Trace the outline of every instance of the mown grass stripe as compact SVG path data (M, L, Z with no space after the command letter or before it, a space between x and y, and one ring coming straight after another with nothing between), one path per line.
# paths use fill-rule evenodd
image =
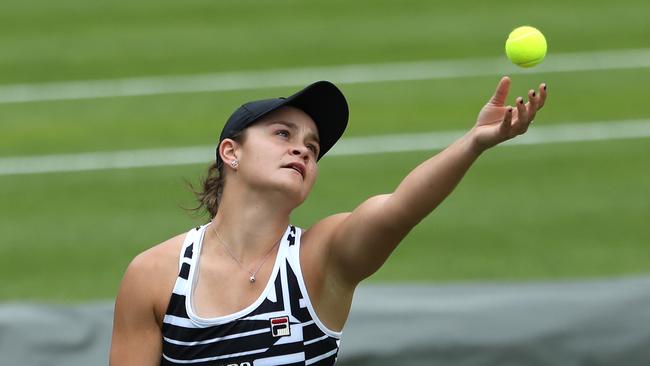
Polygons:
M84 153L0 158L0 175L11 175L117 169L196 164L204 164L214 157L215 146L197 146L193 147ZM609 121L586 123L568 123L551 126L534 126L528 133L509 142L505 145L525 145L638 138L650 138L650 119ZM399 134L343 138L327 156L342 156L404 152L443 149L466 131L449 131L408 134Z
M316 80L325 79L341 84L381 82L394 81L444 79L509 74L571 72L641 68L650 68L650 49L634 49L555 54L550 54L544 63L532 69L519 68L509 63L504 57L488 58L441 60L395 63L348 65L255 71L250 71L151 77L140 77L124 79L75 81L34 84L17 84L0 86L0 104L48 101L137 96L167 94L213 92L280 87L301 86Z

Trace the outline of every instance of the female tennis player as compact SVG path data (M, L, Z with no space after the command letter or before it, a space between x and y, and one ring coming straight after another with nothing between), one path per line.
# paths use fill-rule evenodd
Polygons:
M499 82L494 95L479 113L475 126L446 149L421 164L408 174L392 193L371 197L352 211L326 217L304 230L290 224L290 213L308 197L317 176L319 160L343 134L348 120L348 103L337 87L326 81L317 82L289 97L269 99L245 103L232 114L222 131L214 162L199 194L200 204L212 214L210 222L168 240L138 255L128 266L116 300L110 362L111 366L186 365L260 366L265 365L333 365L336 361L343 327L347 319L355 289L361 281L377 271L408 232L448 196L477 158L489 148L526 132L536 113L544 104L547 96L545 83L537 91L529 90L527 103L519 96L514 107L505 105L511 79L504 77Z

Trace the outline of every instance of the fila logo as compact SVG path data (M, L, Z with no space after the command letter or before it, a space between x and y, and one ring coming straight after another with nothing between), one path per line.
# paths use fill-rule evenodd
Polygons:
M271 332L274 338L275 337L290 336L291 334L288 315L283 317L274 318L270 319Z

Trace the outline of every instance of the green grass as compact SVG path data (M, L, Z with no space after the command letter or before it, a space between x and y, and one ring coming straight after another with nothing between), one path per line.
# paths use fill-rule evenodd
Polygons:
M648 192L650 176L643 153L648 151L648 140L638 140L498 148L483 156L449 200L413 231L374 279L419 281L556 278L614 275L648 272L650 231L642 229L650 211L647 200L642 199ZM193 205L192 196L184 187L183 178L192 179L202 173L202 166L189 166L59 174L3 177L0 183L0 199L13 210L0 224L5 243L0 250L0 276L13 279L2 284L3 296L63 299L108 297L116 290L122 271L135 254L198 223L178 207ZM293 222L306 227L324 215L352 209L367 196L392 190L401 177L429 154L415 153L330 158L322 161L319 181L307 202L294 213Z
M0 136L0 156L43 154L215 144L223 124L233 110L245 100L288 94L294 89L276 88L251 91L165 95L0 105L3 115L3 132ZM402 132L417 132L443 130L461 130L469 128L475 119L478 110L490 96L498 80L498 76L443 80L357 84L342 85L351 106L351 122L345 136L361 136ZM646 103L645 85L650 85L650 69L600 72L584 72L518 76L514 77L510 101L543 81L548 83L550 92L549 105L538 118L541 124L647 118L647 110L639 107Z
M551 1L538 4L466 2L388 1L321 2L183 1L86 2L75 0L52 2L31 0L6 5L0 13L0 85L6 84L285 68L308 66L502 56L503 43L510 29L522 24L535 24L548 36L550 52L574 52L647 47L649 3L638 0L593 6L592 2ZM372 281L523 280L610 276L650 272L650 230L645 228L650 212L650 171L647 167L650 138L632 140L500 147L482 157L453 195L409 235ZM193 200L182 179L196 181L205 169L201 164L184 166L70 173L0 176L0 286L0 299L83 300L113 297L126 266L136 253L204 221L190 216L178 206L192 206ZM249 99L289 94L297 88L274 88L243 91L180 94L67 101L0 104L0 157L204 145L214 144L223 122L235 107ZM479 109L492 92L499 75L453 79L351 84L341 85L351 105L351 121L346 136L470 129ZM646 106L650 69L516 75L510 100L545 80L549 85L549 104L536 121L537 125L650 118ZM371 195L391 191L405 174L434 152L408 153L326 158L321 162L319 179L308 201L294 213L293 222L304 227L329 214L349 210Z
M213 72L217 70L231 70L391 61L500 55L506 35L516 26L529 23L539 26L547 34L552 52L646 47L650 26L647 21L648 2L638 0L595 4L585 0L569 2L556 0L523 5L516 1L501 1L497 5L476 0L459 2L421 1L389 1L233 1L188 0L181 2L169 0L103 1L99 3L80 0L45 1L41 0L26 0L5 5L0 16L0 42L4 48L0 60L0 82L38 82L48 80L90 79L163 74Z

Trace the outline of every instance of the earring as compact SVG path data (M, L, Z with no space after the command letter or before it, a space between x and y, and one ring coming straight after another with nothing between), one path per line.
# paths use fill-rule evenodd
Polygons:
M238 160L234 159L236 160L234 160L231 162L231 166L234 168L237 168L239 165Z

